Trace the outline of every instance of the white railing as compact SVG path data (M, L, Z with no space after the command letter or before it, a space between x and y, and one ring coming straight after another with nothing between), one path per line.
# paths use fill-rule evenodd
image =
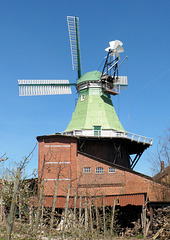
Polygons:
M131 139L133 141L141 142L145 144L146 143L152 145L153 141L153 139L148 137L143 136L128 132L126 132L126 138Z
M119 138L123 138L130 139L132 141L139 142L145 144L145 143L148 144L152 145L153 141L153 139L148 137L143 136L128 132L120 132L112 130L99 130L98 136L95 129L95 134L94 135L94 130L90 129L85 129L87 130L75 130L71 132L63 132L62 134L66 135L75 136L95 137L99 137L104 138L104 137Z

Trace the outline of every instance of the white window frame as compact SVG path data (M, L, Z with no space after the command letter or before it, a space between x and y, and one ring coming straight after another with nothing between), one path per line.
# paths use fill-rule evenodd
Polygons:
M84 170L83 172L86 173L91 173L91 168L89 167L84 167L83 171Z
M114 167L109 167L109 169L108 169L108 173L115 173L116 172L116 169ZM111 170L111 169L114 169L114 171ZM110 170L111 170L111 171Z
M85 99L85 94L82 94L81 97L81 101L84 101Z
M102 167L98 167L95 169L95 173L98 174L103 174L104 172L104 168Z

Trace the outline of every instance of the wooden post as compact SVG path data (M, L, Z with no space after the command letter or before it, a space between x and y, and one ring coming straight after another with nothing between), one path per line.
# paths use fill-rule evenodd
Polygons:
M19 220L21 223L21 200L20 191L18 194L18 198L19 212Z
M106 224L105 213L105 207L104 196L103 198L103 224L104 236L105 239L106 228Z
M76 220L76 215L77 201L77 195L75 193L74 200L74 216Z
M41 186L40 185L40 190L38 202L38 207L36 216L35 225L34 229L35 233L36 234L38 230L38 226L40 222L41 212L43 198L44 188L44 181L43 179Z
M95 198L95 205L96 219L97 233L98 235L99 231L99 222L98 209L97 202L97 198Z
M145 209L144 204L142 208L141 219L142 229L144 237L146 236L146 207Z
M75 227L76 220L76 216L77 202L77 196L75 192L74 201L74 222L73 226Z
M55 189L53 198L52 209L51 215L50 226L50 231L51 231L53 227L54 217L55 210L56 204L57 195L59 182L59 178L57 178L55 185Z
M40 233L40 238L42 238L41 233L42 235L43 223L44 209L44 201L43 199L41 209L40 222L39 226L41 227L39 229Z
M79 200L79 227L78 225L79 231L79 239L81 236L81 230L80 232L81 227L80 229L81 224L81 220L82 206L82 195L80 195Z
M14 220L15 211L16 199L19 186L19 182L20 178L21 168L19 167L18 166L17 171L14 182L13 194L12 199L10 210L7 221L7 229L6 240L10 240L11 238L11 236Z
M33 206L30 202L29 209L29 224L32 230L33 220Z
M41 228L43 224L44 208L44 202L43 200L41 211L41 219L40 217L41 223Z
M150 220L152 224L153 218L153 207L150 207Z
M87 197L85 197L85 230L89 229L88 228L88 214L87 201Z
M2 223L3 219L3 197L1 195L0 200L0 220Z
M79 226L81 222L81 218L82 204L82 195L80 195L79 204Z
M67 197L66 196L65 210L64 214L63 227L62 239L64 239L64 236L65 226L67 222L68 208L69 203L70 191L71 184L68 184Z
M89 199L89 208L90 222L90 230L92 234L93 237L93 225L92 212L92 208L91 199Z
M111 236L113 233L113 228L114 220L115 212L115 208L116 200L114 200L114 203L112 208L111 221L110 228L111 232Z

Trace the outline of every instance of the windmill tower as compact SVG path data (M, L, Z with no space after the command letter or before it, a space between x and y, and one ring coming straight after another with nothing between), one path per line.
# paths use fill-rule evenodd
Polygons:
M63 135L78 137L78 150L90 155L121 165L128 168L133 169L145 149L152 144L152 139L126 132L119 120L112 103L111 95L118 95L122 89L127 87L127 77L118 75L119 68L126 58L119 64L120 57L119 53L124 52L121 41L117 40L110 42L110 46L106 48L107 54L104 66L102 72L96 71L88 72L81 76L80 46L79 35L79 17L68 16L67 18L71 50L73 70L77 70L78 78L77 83L71 83L67 80L18 80L20 96L50 95L67 94L71 94L71 86L75 85L79 95L77 104L71 120Z

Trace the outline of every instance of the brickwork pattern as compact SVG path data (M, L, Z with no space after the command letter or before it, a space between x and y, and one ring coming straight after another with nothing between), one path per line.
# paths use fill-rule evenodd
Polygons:
M45 186L44 193L46 197L52 197L54 192L55 184L56 179L59 178L58 199L58 204L63 206L65 204L61 202L66 198L67 192L68 184L71 183L71 188L70 197L78 196L82 195L83 196L87 195L90 196L118 196L124 194L144 194L148 196L150 201L156 201L155 193L152 187L152 183L153 183L151 178L143 175L124 168L123 167L119 167L109 162L100 161L99 159L77 152L77 139L69 137L61 136L56 136L53 138L49 137L39 141L39 179L41 179L41 175L45 182ZM104 169L104 173L96 173L96 167L100 167ZM109 167L115 167L115 172L109 174ZM90 173L84 171L85 166L91 169ZM159 187L159 184L156 185ZM56 206L58 206L56 202Z

